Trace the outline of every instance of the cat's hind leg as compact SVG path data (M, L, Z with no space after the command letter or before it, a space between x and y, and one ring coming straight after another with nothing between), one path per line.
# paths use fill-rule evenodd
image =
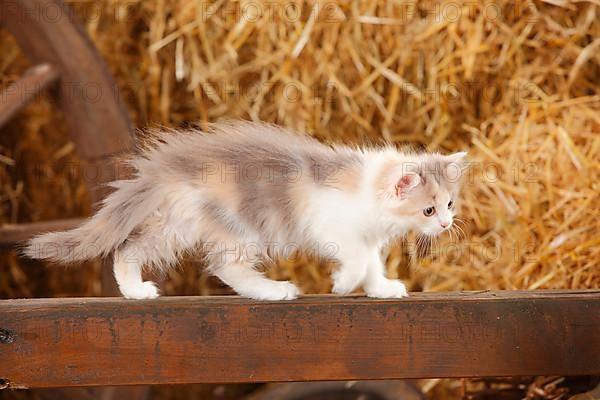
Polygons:
M152 299L159 296L158 286L152 281L142 281L142 271L144 266L150 268L156 272L164 272L171 266L176 264L180 256L186 251L194 248L199 237L198 221L190 220L190 208L175 204L169 209L186 209L187 213L156 211L142 224L137 229L120 248L115 251L114 260L114 274L120 290L123 296L130 299ZM191 209L194 213L197 209Z
M272 280L264 276L264 274L254 269L253 265L248 262L235 260L226 262L216 267L211 268L211 272L236 291L239 295L258 300L291 300L297 298L300 293L299 289L292 283L288 281L278 281Z
M132 248L124 247L114 251L114 264L113 269L115 278L119 288L123 296L128 299L153 299L158 297L159 293L157 285L151 281L143 281L142 276L142 268L141 261L131 249Z

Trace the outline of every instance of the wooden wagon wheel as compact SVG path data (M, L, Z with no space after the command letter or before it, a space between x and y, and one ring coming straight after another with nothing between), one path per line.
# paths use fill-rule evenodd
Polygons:
M12 34L25 55L34 66L27 70L21 78L6 89L3 94L4 101L0 104L0 127L4 124L48 86L53 85L57 107L63 112L70 135L75 144L78 155L84 163L93 164L99 171L98 179L87 183L93 201L99 201L103 194L101 184L114 179L115 172L111 165L111 157L132 147L133 141L132 128L127 112L115 94L116 86L99 54L81 26L73 18L67 7L59 0L0 0L0 25ZM0 245L10 245L44 231L70 228L79 224L80 219L70 219L5 227L0 232ZM91 99L90 90L95 94Z
M84 163L94 165L99 171L98 179L87 183L92 201L97 202L103 195L102 184L114 179L115 173L111 160L114 156L131 148L134 141L131 124L126 110L115 93L117 87L101 57L80 24L72 18L72 14L61 0L0 0L0 26L12 34L20 48L33 65L23 76L4 91L0 108L0 128L49 85L53 86L57 106L62 111L71 138L75 144L78 155ZM106 387L89 391L84 389L41 390L38 394L48 398L99 398L106 399L127 397L132 400L147 398L148 387L116 388ZM45 231L68 229L79 225L81 218L16 225L0 229L0 245L11 245ZM103 294L108 295L117 294L110 266L103 265ZM88 97L90 89L95 91L93 99Z

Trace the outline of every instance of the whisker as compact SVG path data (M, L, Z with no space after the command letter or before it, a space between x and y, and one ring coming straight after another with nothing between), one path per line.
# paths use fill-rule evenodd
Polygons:
M415 240L414 245L413 251L409 254L411 261L416 261L418 258L418 251L421 240L421 235L418 235Z
M429 235L420 235L417 247L417 254L419 258L426 258L428 254L428 252L430 245L431 240Z
M456 229L459 231L462 236L462 237L461 241L462 240L466 239L466 233L463 229L463 228L457 225L456 224Z
M457 226L457 231L461 241L466 239L466 234L462 228L458 227Z
M457 242L458 241L462 240L461 239L460 231L459 231L455 225L453 225L453 231L455 234Z
M458 217L454 217L454 221L458 223L456 224L463 224L461 225L465 228L467 228L468 224L466 221Z
M460 240L465 240L466 238L466 234L464 230L459 226L456 227L458 233L459 231Z
M417 242L417 248L415 249L416 251L417 257L420 258L423 256L423 247L425 247L425 235L419 235L419 238Z
M450 240L453 242L455 242L457 238L455 239L456 230L454 224L449 230Z
M438 240L439 240L437 235L433 235L435 236L430 236L429 238L428 255L432 258L433 258L435 250L436 249L438 248Z

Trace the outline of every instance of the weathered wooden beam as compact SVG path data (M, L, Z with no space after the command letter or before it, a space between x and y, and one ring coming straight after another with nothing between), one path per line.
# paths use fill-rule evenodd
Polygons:
M403 300L376 300L363 297L307 296L287 302L258 302L236 297L165 297L151 301L131 301L115 298L0 300L0 378L11 387L39 387L216 382L242 382L488 376L600 374L600 290L546 290L542 291L496 291L453 293L417 293Z

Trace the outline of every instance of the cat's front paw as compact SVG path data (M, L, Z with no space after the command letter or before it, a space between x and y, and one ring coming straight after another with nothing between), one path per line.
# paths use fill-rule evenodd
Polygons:
M296 299L301 293L297 286L288 281L267 281L260 290L256 291L257 288L253 288L253 293L246 294L247 296L258 300L275 301Z
M146 281L139 284L126 286L124 285L120 286L120 290L123 296L128 299L154 299L159 297L159 291L157 286L154 282L150 281Z
M384 279L378 282L374 285L365 288L366 293L368 297L379 298L397 298L408 297L408 293L405 285L399 280Z

